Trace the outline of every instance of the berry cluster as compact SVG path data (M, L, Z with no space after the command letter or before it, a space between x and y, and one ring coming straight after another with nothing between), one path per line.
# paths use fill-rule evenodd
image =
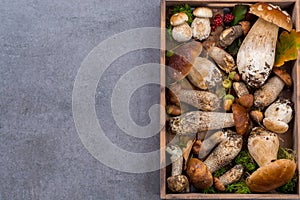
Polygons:
M227 23L229 23L234 20L234 16L233 15L228 13L229 14L225 14L224 18L224 22Z
M224 23L229 23L233 21L234 20L234 16L232 14L228 13L226 15L225 13L224 20L221 15L222 14L217 14L214 18L214 23L215 24L211 25L212 31L213 31L217 28L215 27L222 26L224 21Z

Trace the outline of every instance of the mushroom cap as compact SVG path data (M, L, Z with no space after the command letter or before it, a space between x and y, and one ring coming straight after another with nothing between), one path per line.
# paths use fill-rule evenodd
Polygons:
M289 31L291 31L293 25L292 22L290 15L285 11L282 11L279 6L275 6L271 4L263 3L256 3L251 6L250 9L249 13L256 15L261 18L276 25Z
M253 128L248 139L248 150L250 154L260 167L265 165L277 159L277 155L279 147L279 140L277 134L271 132L259 127L254 127L256 128Z
M224 185L219 179L220 178L214 177L214 185L217 190L221 191L225 191L225 189L226 189Z
M187 14L183 12L178 12L180 13L175 13L175 14L171 16L170 20L170 24L173 26L177 26L182 24L186 22L187 20L188 22L188 16Z
M294 174L296 169L296 165L294 161L286 159L281 159L270 163L258 169L251 175L246 179L246 183L249 188L252 192L268 192L277 188L289 182L292 178Z
M211 30L210 22L208 18L195 18L192 23L191 25L192 33L193 37L200 40L203 40L209 37Z
M185 42L190 40L192 36L192 30L190 26L185 22L183 24L176 26L172 29L172 35L173 39L177 41L178 42Z
M264 118L263 121L263 123L266 128L267 129L271 131L276 133L281 134L285 133L288 129L289 127L287 123L281 121L275 120L268 118Z
M212 10L210 8L204 7L200 7L196 8L193 12L193 15L197 17L207 18L211 18L213 15Z
M192 40L192 41L185 44L184 44L176 49L174 55L170 57L169 62L169 67L167 68L168 72L168 75L171 79L176 81L181 80L188 75L192 68L196 58L199 56L202 50L202 44L199 42Z
M175 176L172 176L167 179L167 184L169 189L173 192L181 192L187 187L189 182L188 181L187 177L184 175L179 175Z
M196 158L191 158L188 163L187 173L189 177L191 183L195 188L200 189L205 189L211 187L213 184L213 178L212 174L208 171L207 166L200 160Z
M266 109L265 113L265 117L276 121L281 121L287 123L289 123L291 120L293 116L292 115L293 111L290 105L291 105L291 102L289 100L285 99L280 99L273 103Z

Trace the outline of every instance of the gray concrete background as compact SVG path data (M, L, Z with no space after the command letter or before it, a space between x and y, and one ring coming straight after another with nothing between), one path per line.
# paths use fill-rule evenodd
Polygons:
M82 61L92 49L102 41L114 34L133 28L159 26L160 16L159 0L144 1L96 0L0 0L0 7L0 147L0 200L21 199L117 199L159 199L159 171L141 174L133 174L121 172L107 167L90 155L81 142L76 131L72 115L72 90L76 74ZM114 62L105 73L105 78L101 79L97 91L97 103L96 107L99 120L111 141L126 150L136 152L149 152L159 148L159 136L143 139L134 138L124 133L115 125L110 108L110 99L113 86L120 76L134 66L151 62L159 62L159 54L157 50L146 49L129 53ZM147 112L150 106L159 102L159 87L155 85L146 85L135 92L130 102L132 118L140 125L147 125L150 119Z

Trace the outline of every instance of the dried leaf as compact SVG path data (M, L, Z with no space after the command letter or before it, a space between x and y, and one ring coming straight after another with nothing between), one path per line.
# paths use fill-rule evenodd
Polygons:
M285 63L284 62L297 59L298 53L299 48L300 50L300 32L296 32L293 28L290 33L286 31L284 31L280 34L279 39L278 43L277 41L276 49L275 62L274 66L279 67L283 65Z

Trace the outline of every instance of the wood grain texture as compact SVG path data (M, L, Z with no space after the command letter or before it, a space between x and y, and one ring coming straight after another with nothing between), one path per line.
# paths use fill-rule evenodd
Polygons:
M160 195L162 199L300 199L300 184L298 184L298 194L213 194L193 193L171 194L167 194L166 185L166 159L165 148L167 140L166 139L165 120L166 118L164 106L165 108L165 71L163 66L161 69L161 92L160 101L162 107L160 111L160 122L163 127L160 133L160 149L161 147L160 158L161 167L160 174ZM292 7L292 15L294 26L297 31L300 31L300 0L272 0L266 1L260 0L256 1L250 0L237 0L233 1L229 0L209 0L203 1L197 0L161 0L161 48L160 61L161 65L165 65L165 34L166 12L167 6L182 4L186 3L192 6L200 6L217 7L221 8L234 6L235 4L240 3L249 4L257 2L268 2L282 7L283 9ZM295 112L300 114L300 69L300 52L297 61L295 61L292 71L293 83L293 93L292 100L293 98ZM293 136L293 145L294 149L297 153L297 160L300 161L300 156L299 149L300 141L299 132L300 116L296 113L294 119ZM300 169L300 162L297 163L297 168Z

